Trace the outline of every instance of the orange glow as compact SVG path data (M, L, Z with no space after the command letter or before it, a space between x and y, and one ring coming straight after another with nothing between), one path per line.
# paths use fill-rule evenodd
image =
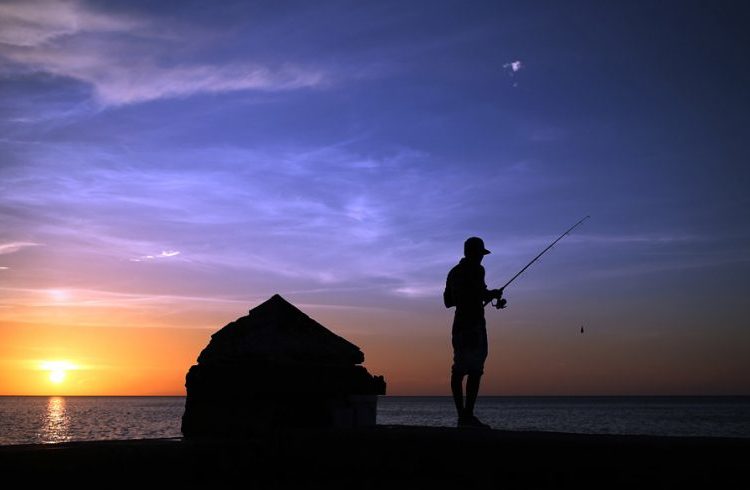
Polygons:
M0 313L0 395L82 396L91 395L183 395L185 374L209 339L211 334L230 320L216 318L205 322L214 328L175 328L171 325L136 327L132 325L154 325L143 314L108 308L78 308L70 306L59 308L53 306L39 311L20 311L11 316Z
M76 306L82 293L69 290L65 305L46 303L33 307L14 306L0 310L0 395L185 395L185 375L214 332L243 314L255 304L192 305L187 303L169 308L100 306L96 301ZM722 357L747 359L740 355L747 344L688 332L681 339L677 350L671 337L638 337L625 328L591 329L581 336L578 323L570 320L568 329L556 318L559 314L517 304L515 310L488 313L489 354L481 387L481 395L652 394L671 394L747 392L746 363L721 363ZM361 347L369 373L385 376L388 395L448 395L452 352L450 340L451 312L429 305L421 309L333 308L296 303L308 314L338 334Z

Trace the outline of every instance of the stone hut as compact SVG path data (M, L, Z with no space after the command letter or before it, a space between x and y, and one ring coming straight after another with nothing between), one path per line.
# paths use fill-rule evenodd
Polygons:
M347 428L375 425L377 395L385 395L385 382L382 376L371 376L361 364L365 356L358 347L330 331L277 294L250 311L248 315L230 323L212 335L210 342L198 357L198 364L191 367L186 376L187 397L181 432L186 436L213 436L250 434L280 427L328 427Z

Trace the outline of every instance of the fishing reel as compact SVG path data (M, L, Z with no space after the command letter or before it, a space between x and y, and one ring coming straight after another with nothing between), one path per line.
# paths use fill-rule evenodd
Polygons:
M503 290L502 288L500 289L496 289L491 291L492 295L490 302L491 305L497 309L501 309L505 308L507 304L507 299L502 298Z

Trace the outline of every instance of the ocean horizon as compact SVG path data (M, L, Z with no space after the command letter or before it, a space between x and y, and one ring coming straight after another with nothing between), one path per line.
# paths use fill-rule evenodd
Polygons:
M475 411L478 417L498 430L520 431L689 437L725 437L750 438L750 396L486 396L479 399ZM0 396L0 445L43 444L78 441L166 438L181 438L180 426L185 400L185 396ZM410 425L436 427L454 427L457 422L451 396L381 396L378 400L377 425Z

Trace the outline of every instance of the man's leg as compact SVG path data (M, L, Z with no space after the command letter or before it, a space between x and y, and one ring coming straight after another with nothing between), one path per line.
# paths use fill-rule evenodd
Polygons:
M481 377L481 374L469 374L467 378L466 389L466 395L465 414L468 416L472 416L479 389Z
M466 384L466 399L464 416L472 427L478 427L489 428L489 426L478 420L473 414L475 404L477 399L485 361L487 356L487 339L485 323L483 319L481 323L475 332L477 337L475 347L472 351L472 368L468 370L468 376Z
M464 412L463 383L463 379L464 375L455 373L452 373L451 378L451 387L453 398L456 408L459 419L463 416Z
M466 403L463 418L466 425L470 427L483 428L490 428L490 426L482 422L473 415L473 411L478 394L480 382L482 374L470 373L467 378L466 389Z

